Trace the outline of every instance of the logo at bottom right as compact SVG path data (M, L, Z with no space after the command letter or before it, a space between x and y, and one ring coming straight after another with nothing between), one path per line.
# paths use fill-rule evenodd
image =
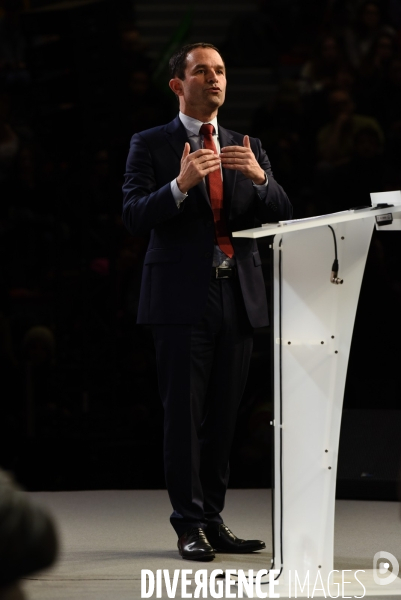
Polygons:
M396 580L399 572L399 562L393 554L385 551L378 551L373 558L373 577L376 584L381 585L388 585Z

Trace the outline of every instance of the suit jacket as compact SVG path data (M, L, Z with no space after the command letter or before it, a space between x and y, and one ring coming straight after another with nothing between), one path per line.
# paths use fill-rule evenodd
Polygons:
M150 239L144 263L138 313L138 323L157 324L194 324L199 321L206 306L212 266L214 242L214 224L212 211L205 187L202 183L189 190L188 196L178 209L171 191L170 182L180 173L180 162L185 142L189 141L184 127L178 116L167 125L150 129L134 135L131 140L123 189L123 221L128 230L134 235L150 233ZM292 217L292 207L284 191L274 179L268 158L258 139L250 138L251 147L259 163L268 175L267 197L263 202L251 181L238 171L223 169L224 208L229 232L255 227L262 222L276 221ZM261 327L268 324L267 304L260 257L255 240L244 238L232 238L241 288L249 320L253 327ZM243 135L218 126L220 146L243 145Z

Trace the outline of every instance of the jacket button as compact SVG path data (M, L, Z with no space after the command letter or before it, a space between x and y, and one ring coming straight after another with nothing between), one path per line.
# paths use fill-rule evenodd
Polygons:
M210 258L211 256L211 252L206 252L205 254L204 252L204 257L206 258Z

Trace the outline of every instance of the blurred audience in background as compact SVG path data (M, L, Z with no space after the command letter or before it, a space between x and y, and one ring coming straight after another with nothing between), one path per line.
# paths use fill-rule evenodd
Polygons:
M29 489L104 486L150 487L163 485L162 466L148 469L141 457L161 457L162 411L158 395L152 343L147 329L135 327L141 267L147 239L130 237L121 223L121 186L130 139L135 132L164 123L175 116L178 107L172 94L166 95L168 74L160 87L160 65L179 43L193 40L191 26L184 33L178 21L176 31L156 57L152 39L143 35L131 1L62 3L60 10L39 10L52 4L43 0L0 0L0 371L2 383L2 431L0 446L8 464ZM263 84L266 92L255 93L252 112L245 114L250 134L260 138L271 160L275 176L289 195L298 218L370 204L369 192L401 189L401 0L257 0L226 19L222 52L228 67L228 85L233 85L237 119L250 84ZM257 390L248 392L240 431L246 433L249 424L270 412ZM256 431L243 449L238 435L238 462L248 474L251 458L266 453L267 441ZM391 235L373 243L370 260L376 265L394 261L401 244ZM401 299L400 268L392 268L383 281L395 306ZM253 380L265 380L265 361L254 359ZM69 465L75 460L82 465L72 476ZM229 111L222 124L233 128ZM250 485L260 484L256 468ZM220 46L204 29L204 39ZM201 22L209 17L207 2ZM375 397L360 400L375 405ZM201 25L193 20L192 27L198 31Z
M391 34L395 33L393 28L388 23L383 9L384 2L368 0L359 4L355 3L357 7L355 17L350 24L345 27L344 32L344 41L345 47L349 60L353 67L357 69L363 66L364 62L377 46L379 38L384 34Z
M337 39L335 36L325 34L318 42L316 46L312 51L311 59L304 64L300 71L300 79L299 83L301 91L305 94L327 89L334 85L340 72L348 66L345 56Z
M369 128L375 130L381 143L383 142L383 134L375 118L367 116L355 114L355 105L348 91L341 89L331 89L328 95L328 106L330 117L330 121L319 130L317 136L317 149L319 161L324 164L335 165L349 160L352 154L353 147L356 134L363 129Z

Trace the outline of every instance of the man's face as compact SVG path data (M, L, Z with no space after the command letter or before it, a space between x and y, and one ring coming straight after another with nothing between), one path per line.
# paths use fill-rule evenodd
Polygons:
M204 48L200 47L193 50L187 56L185 73L185 77L183 80L176 78L172 81L176 82L174 91L180 97L180 108L188 115L200 113L205 114L216 111L223 104L225 97L226 84L225 65L219 53L210 48Z

